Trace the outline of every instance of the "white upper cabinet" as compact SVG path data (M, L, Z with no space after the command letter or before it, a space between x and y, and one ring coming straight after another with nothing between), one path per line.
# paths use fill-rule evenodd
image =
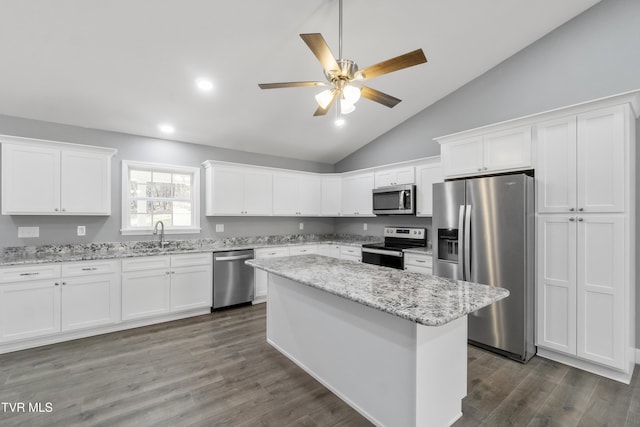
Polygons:
M233 216L246 215L267 216L272 214L272 179L273 173L267 169L241 166L241 165L220 164L205 162L206 216Z
M537 181L537 209L542 213L583 212L606 213L623 212L625 208L625 111L623 107L614 107L574 116L549 121L536 125L537 163L536 173Z
M273 214L292 216L298 215L317 216L321 214L322 204L321 196L322 192L322 182L320 176L310 174L298 173L274 173L273 180Z
M323 175L321 178L321 204L322 202L321 213L322 216L341 216L342 212L342 177L339 175Z
M416 169L417 178L416 195L416 216L422 216L431 217L433 213L433 184L445 181L444 180L444 174L440 163L440 159L437 157L427 162L417 166Z
M387 169L375 172L375 176L374 179L376 188L381 187L398 185L411 184L415 184L415 170L413 166L407 167Z
M445 137L438 139L441 144L442 161L446 178L451 177L471 175L478 175L513 170L531 168L531 126L526 126L519 127L481 134L470 137Z
M372 203L372 191L374 187L374 174L372 172L344 176L342 183L342 214L345 216L373 216Z
M2 214L12 215L109 215L111 208L111 158L117 152L113 149L11 137L0 137L2 145Z

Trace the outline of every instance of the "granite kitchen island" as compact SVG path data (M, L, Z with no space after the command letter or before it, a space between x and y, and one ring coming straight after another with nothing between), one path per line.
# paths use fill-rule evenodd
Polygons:
M273 346L376 425L385 426L449 426L461 416L461 400L466 394L466 372L467 314L508 296L508 291L487 286L315 255L305 255L280 258L251 260L246 263L269 273L267 308L267 340Z

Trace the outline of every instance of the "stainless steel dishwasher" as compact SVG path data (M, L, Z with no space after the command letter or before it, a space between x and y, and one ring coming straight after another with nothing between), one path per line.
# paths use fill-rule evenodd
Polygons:
M213 309L215 309L253 301L254 295L254 269L246 265L244 261L254 258L254 250L237 250L235 251L230 251L214 253L213 274Z

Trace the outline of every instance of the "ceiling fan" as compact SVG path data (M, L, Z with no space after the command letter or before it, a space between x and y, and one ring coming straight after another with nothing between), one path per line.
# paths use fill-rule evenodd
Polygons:
M357 64L352 60L342 58L342 0L339 0L339 60L334 56L321 33L300 34L300 36L317 58L322 66L327 82L313 81L270 83L262 83L258 85L262 89L271 89L293 87L329 86L330 88L316 95L316 100L319 106L313 116L321 116L326 114L339 99L337 115L348 114L355 110L355 104L361 96L391 108L398 104L401 100L392 96L359 83L382 75L427 62L424 52L420 49L386 60L359 70Z

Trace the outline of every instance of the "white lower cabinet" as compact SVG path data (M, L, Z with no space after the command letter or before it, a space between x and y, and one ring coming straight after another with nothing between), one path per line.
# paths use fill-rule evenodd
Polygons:
M627 273L629 258L624 254L628 235L624 216L608 215L540 215L538 219L537 262L538 310L537 345L544 349L548 349L619 370L626 370L633 364L630 324L630 314L633 310Z
M340 259L340 250L341 246L340 245L332 244L320 244L318 247L318 254L321 255Z
M433 263L431 255L423 254L405 253L404 258L404 270L414 272L425 274L432 275L432 267Z
M253 304L266 302L268 287L268 274L266 271L259 269L254 269L254 297ZM274 247L272 248L262 248L254 250L254 257L257 259L273 258L280 257L285 257L290 255L290 247Z
M62 332L72 331L116 323L120 322L120 282L118 261L85 262L19 267L8 267L0 270L0 342L7 342L51 335Z
M129 320L212 306L212 253L207 253L182 255L168 255L127 259L122 261L122 320Z
M358 262L362 262L362 251L361 247L341 245L340 248L340 259L349 260Z
M4 342L32 338L54 334L60 332L60 285L51 280L33 280L21 283L0 285L0 341Z

